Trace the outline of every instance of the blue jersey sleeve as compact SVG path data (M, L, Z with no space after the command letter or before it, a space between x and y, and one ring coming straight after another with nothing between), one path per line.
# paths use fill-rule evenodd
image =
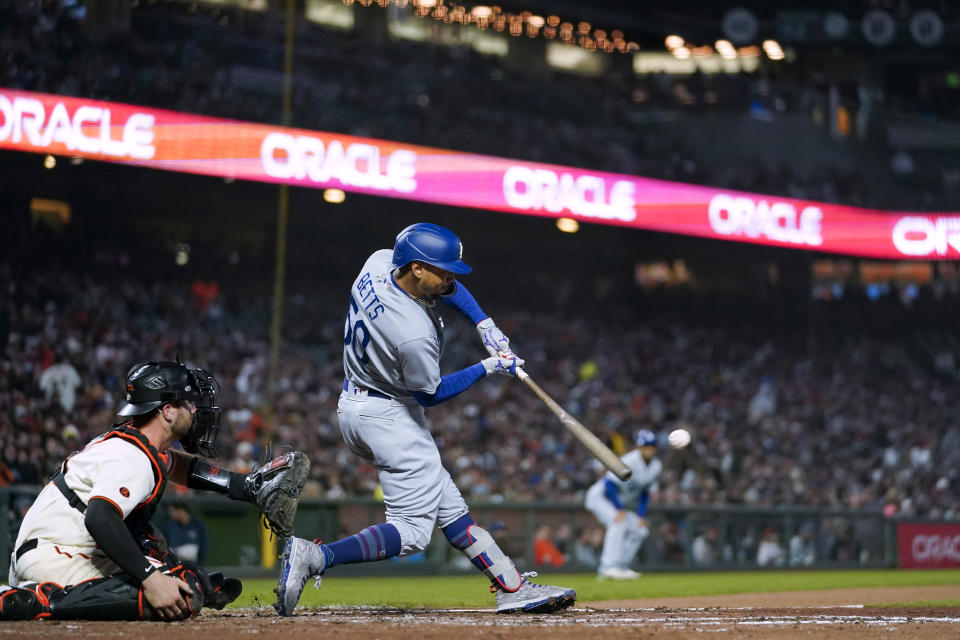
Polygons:
M641 517L645 517L646 516L649 498L649 492L645 490L640 494L636 510L637 515Z
M618 510L623 509L623 505L619 497L615 483L610 478L605 478L604 483L604 495Z
M439 385L433 394L420 391L411 391L412 395L422 407L433 407L463 392L485 376L487 372L481 362L471 366L451 374L442 377Z
M440 296L441 301L447 306L458 311L469 318L476 325L488 317L482 310L476 300L463 284L455 281L453 294Z

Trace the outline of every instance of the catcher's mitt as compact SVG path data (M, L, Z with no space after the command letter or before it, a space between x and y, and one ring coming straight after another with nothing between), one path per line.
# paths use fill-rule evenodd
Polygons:
M268 528L277 535L283 537L291 535L300 495L308 475L310 467L310 461L304 453L297 451L292 451L275 458L263 466L249 473L244 480L244 498L259 507L266 518Z

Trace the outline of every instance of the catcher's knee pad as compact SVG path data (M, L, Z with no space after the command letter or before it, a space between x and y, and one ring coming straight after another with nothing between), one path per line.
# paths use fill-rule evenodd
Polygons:
M237 598L242 591L242 584L237 578L225 578L221 573L217 572L215 573L205 574L205 578L201 579L204 590L204 597L203 606L213 608L219 610Z
M520 587L522 580L514 564L499 547L489 532L478 525L472 523L467 529L470 545L462 551L494 584L507 591L514 592Z
M37 619L50 616L46 598L43 594L35 588L25 587L20 588L8 587L0 591L0 620L7 620L12 621Z
M209 573L202 567L192 562L183 562L181 567L177 568L171 574L184 580L194 590L194 594L187 602L188 606L194 614L199 612L202 606L218 609L221 609L239 596L242 590L242 584L236 578L225 578L221 572Z
M143 597L141 587L129 574L119 573L108 577L89 580L48 593L51 618L73 620L161 620ZM189 617L200 612L204 598L199 579L194 571L182 566L162 568L163 573L184 580L194 592L189 595L184 595Z

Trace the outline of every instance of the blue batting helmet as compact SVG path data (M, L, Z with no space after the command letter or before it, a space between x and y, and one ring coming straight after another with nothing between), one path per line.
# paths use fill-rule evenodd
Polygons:
M446 228L430 223L417 223L406 228L397 235L393 255L393 265L398 268L415 261L426 263L457 274L468 274L472 269L462 259L462 243L456 234Z
M655 433L648 429L642 429L637 432L635 439L636 446L656 446L657 442L657 438Z

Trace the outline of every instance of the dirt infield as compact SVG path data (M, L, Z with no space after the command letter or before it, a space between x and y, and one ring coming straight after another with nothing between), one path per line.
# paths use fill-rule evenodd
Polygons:
M464 640L471 638L510 638L518 636L556 640L591 640L595 638L644 638L665 639L691 638L707 632L713 637L755 639L776 637L780 640L815 637L844 638L883 638L952 639L960 637L960 608L881 608L868 606L880 602L954 598L960 596L960 587L948 586L843 590L664 599L656 606L650 601L580 603L576 608L554 615L498 615L490 610L323 609L299 611L293 618L279 618L268 608L204 612L199 618L181 623L111 622L67 622L49 621L0 623L0 637L47 640L66 637L129 638L162 635L165 640L193 640L197 638L234 636L234 640L253 637L265 640L277 640L335 638L339 639Z

